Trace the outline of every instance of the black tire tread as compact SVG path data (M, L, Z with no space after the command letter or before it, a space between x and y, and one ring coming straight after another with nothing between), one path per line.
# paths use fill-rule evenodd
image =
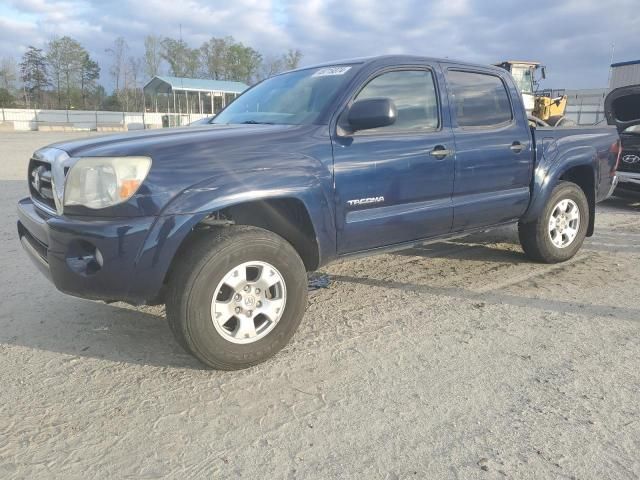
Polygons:
M249 226L228 226L207 230L193 235L181 249L181 253L169 279L166 301L166 314L169 326L178 343L188 352L210 367L221 370L236 370L240 368L247 368L261 362L266 358L276 353L284 345L269 343L265 344L267 350L255 352L255 360L245 359L242 364L226 362L215 358L200 350L194 339L195 332L192 332L186 319L190 305L192 291L200 273L214 257L225 254L225 249L240 242L245 238L253 240L262 239L268 242L278 242L278 247L288 250L287 255L294 257L304 275L304 264L295 250L288 242L272 232L261 228ZM283 337L284 344L294 335L301 316L290 332ZM303 301L306 307L306 295Z
M519 240L525 254L532 260L543 263L556 263L565 261L574 256L581 246L584 240L589 222L589 211L587 199L583 191L577 184L567 181L560 181L554 188L545 206L537 219L528 223L519 222L518 227ZM547 235L547 217L549 213L549 208L557 202L559 198L568 195L574 195L578 201L581 216L579 233L573 244L561 251L550 245L546 239Z

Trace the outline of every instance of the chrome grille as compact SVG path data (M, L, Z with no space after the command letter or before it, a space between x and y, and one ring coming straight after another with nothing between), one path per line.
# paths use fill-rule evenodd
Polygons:
M28 175L29 187L32 198L38 202L55 211L55 205L52 178L51 164L49 163L33 159L31 159L29 164Z
M620 137L622 142L622 151L618 168L619 171L627 172L640 173L640 135L632 133L622 133Z

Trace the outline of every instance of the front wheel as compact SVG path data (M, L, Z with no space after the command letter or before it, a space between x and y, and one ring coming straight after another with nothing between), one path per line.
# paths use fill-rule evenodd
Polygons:
M179 343L205 364L217 369L228 370L242 369L264 361L285 346L298 327L307 305L307 279L304 264L296 251L286 240L271 232L256 227L232 226L198 236L184 249L170 278L167 302L167 316L171 329Z
M563 181L555 187L539 217L533 222L519 224L519 239L525 253L528 257L534 260L547 263L555 263L565 261L573 257L577 252L584 241L589 223L589 209L587 199L582 189L574 183Z

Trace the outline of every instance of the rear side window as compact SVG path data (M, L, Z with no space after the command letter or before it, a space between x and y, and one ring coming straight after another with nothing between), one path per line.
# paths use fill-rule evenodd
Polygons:
M392 125L374 130L368 130L367 132L378 131L382 132L391 131L423 130L437 129L439 121L436 90L431 72L424 70L402 70L382 74L369 82L357 95L356 100L384 97L389 98L395 103L397 110L397 120Z
M449 70L448 75L448 86L453 98L453 104L457 125L461 127L484 127L497 126L511 121L513 117L508 93L502 80L497 76L486 74Z

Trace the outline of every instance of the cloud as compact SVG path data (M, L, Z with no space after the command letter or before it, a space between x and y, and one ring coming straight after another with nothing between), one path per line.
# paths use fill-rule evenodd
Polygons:
M544 86L558 88L582 88L606 86L612 44L615 43L615 61L640 58L640 16L637 12L637 0L620 0L605 2L598 0L540 0L534 4L500 0L397 0L393 2L365 0L236 0L232 1L184 0L179 2L163 0L134 1L130 0L99 1L55 0L9 0L0 10L0 56L15 56L32 44L42 47L54 36L70 35L80 41L103 65L104 73L109 69L105 51L120 34L128 40L132 55L141 55L144 36L151 33L178 38L181 29L184 40L195 46L213 36L231 35L262 52L266 56L275 55L289 48L300 48L304 54L304 63L309 64L342 58L390 53L411 53L488 63L509 59L538 60L547 65L549 74Z

